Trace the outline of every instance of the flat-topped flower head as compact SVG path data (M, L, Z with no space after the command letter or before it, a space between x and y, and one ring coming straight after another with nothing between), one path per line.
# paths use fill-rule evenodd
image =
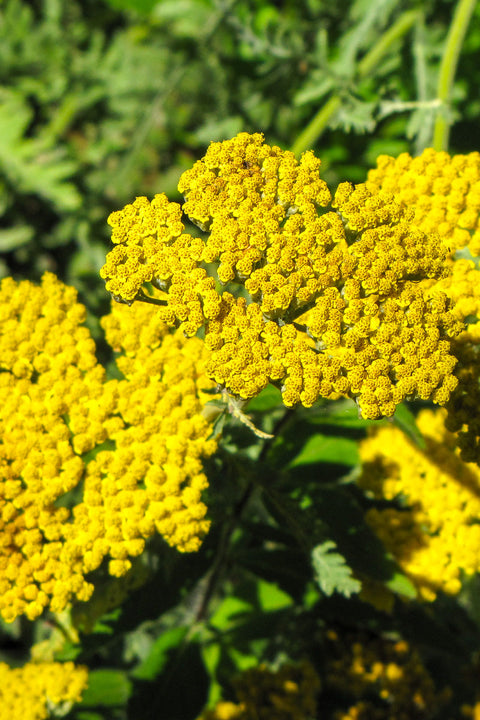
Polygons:
M369 170L367 186L372 191L380 189L394 193L397 200L402 206L412 208L415 214L415 221L421 229L428 233L434 231L439 233L451 253L467 245L474 257L480 255L480 153L474 152L464 155L451 156L445 152L435 151L429 147L418 157L413 157L404 152L396 158L384 155L377 158L377 168Z
M319 174L320 162L310 151L297 160L292 153L264 143L262 135L242 133L231 140L211 144L205 156L181 176L178 189L185 195L184 213L206 233L201 239L183 235L179 220L177 236L167 234L154 244L155 227L164 228L177 213L165 200L149 203L143 198L114 216L125 249L142 247L142 266L158 267L148 279L164 293L158 299L160 317L190 336L201 330L211 356L207 365L207 375L233 395L245 399L256 396L270 381L280 386L284 404L310 406L320 398L353 397L364 417L375 418L392 415L398 403L408 397L430 398L444 405L457 382L453 374L455 359L450 352L450 339L459 333L463 324L452 314L448 297L439 290L426 296L423 289L448 273L448 251L435 232L425 233L415 222L414 214L390 193L364 184L356 187L342 182L333 197ZM108 286L118 278L123 283L128 274L122 264L117 272L108 255ZM155 222L141 223L137 213L156 216ZM125 293L122 298L130 303L135 295ZM141 284L135 280L136 293L141 292Z
M0 612L7 621L24 612L30 619L38 616L51 600L73 593L81 599L89 596L90 588L79 567L65 564L61 558L64 529L70 517L69 510L56 502L74 490L82 480L85 467L81 455L105 440L108 433L105 423L106 414L99 399L103 393L104 369L97 364L94 342L84 324L85 308L77 302L75 290L64 285L51 274L46 273L39 287L28 281L17 283L9 278L2 281L0 292L0 436L0 536L2 540L0 554Z
M463 460L467 462L480 462L480 384L480 273L474 261L465 259L457 259L452 263L451 272L446 278L434 282L427 293L444 292L452 300L454 313L465 329L452 341L452 351L458 361L455 373L458 380L458 384L447 403L448 416L446 420L446 425L450 431L457 433L457 440Z
M426 449L422 450L395 425L384 425L374 430L369 438L360 444L363 469L359 484L377 499L385 499L401 503L389 508L375 508L368 511L367 520L407 575L412 579L422 598L428 601L434 600L438 591L453 595L458 593L461 587L461 574L472 575L480 570L480 526L476 523L480 513L480 469L476 464L463 462L456 438L445 426L446 410L424 410L418 415L417 424L426 441Z
M0 613L9 622L22 613L33 620L47 607L57 612L74 600L88 600L94 590L92 573L105 561L111 575L122 576L130 569L131 559L142 553L147 539L157 532L181 551L197 550L209 526L201 494L207 483L201 461L215 450L216 442L210 438L211 424L201 415L212 384L203 372L209 349L197 338L188 341L181 332L174 333L146 306L137 304L134 308L116 305L112 314L104 319L108 340L121 351L117 361L123 380L107 380L95 356L95 345L84 323L86 309L76 301L76 292L50 274L45 275L39 288L28 281L3 280L0 290L0 438Z
M58 662L28 662L22 667L11 668L5 663L0 663L0 720L43 720L55 716L63 716L81 699L82 695L88 684L88 672L86 667L76 666L71 662L62 663Z
M202 414L203 407L211 395L204 394L212 385L204 373L206 347L198 338L187 339L179 332L172 334L164 323L158 319L150 306L138 304L131 308L116 305L102 321L107 341L124 352L117 358L117 365L123 375L123 380L113 382L117 398L116 413L122 423L111 436L115 443L114 449L104 449L89 463L86 473L83 500L74 510L75 520L69 540L71 552L83 552L84 561L92 570L98 566L107 552L111 559L109 568L112 575L122 576L131 566L130 557L138 555L144 550L145 540L159 532L169 544L184 552L198 550L210 524L205 518L207 509L201 498L202 491L209 485L203 472L202 459L216 451L217 440L211 439L211 425Z

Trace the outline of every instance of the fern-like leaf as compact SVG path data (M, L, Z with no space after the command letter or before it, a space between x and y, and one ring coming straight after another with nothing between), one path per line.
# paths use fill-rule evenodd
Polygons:
M346 564L346 560L340 553L336 552L337 547L334 541L328 540L314 548L311 554L312 564L315 572L316 580L320 588L325 595L331 596L335 591L346 597L348 597L359 592L361 588L361 583L353 577L351 568Z

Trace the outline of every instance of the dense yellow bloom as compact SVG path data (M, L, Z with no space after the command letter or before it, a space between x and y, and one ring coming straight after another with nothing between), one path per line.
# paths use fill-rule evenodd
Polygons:
M453 595L459 592L461 572L470 575L480 570L480 526L477 521L480 516L480 468L475 464L468 464L461 460L456 437L444 428L445 411L424 410L419 415L416 422L426 441L426 449L422 450L399 429L392 425L378 427L360 447L363 470L359 481L361 486L378 498L401 501L401 507L369 510L366 518L404 571L412 580L425 600L433 600L439 590Z
M320 398L353 397L357 402L364 418L391 416L400 401L413 396L445 404L457 383L453 371L456 361L450 350L450 339L459 333L463 324L452 314L446 293L431 289L427 298L424 283L442 278L447 272L447 251L436 232L425 233L414 223L414 213L401 205L390 193L342 182L333 198L319 174L320 161L309 151L298 162L292 153L264 144L262 135L242 133L231 140L211 144L204 158L181 176L178 188L186 197L183 212L207 234L203 240L184 233L180 207L158 194L151 203L142 197L109 217L115 244L101 272L113 297L128 303L140 296L146 279L161 289L159 316L191 337L202 327L206 344L212 353L207 365L208 376L231 394L247 400L260 392L271 381L281 388L284 404L310 406ZM220 284L230 283L225 292L206 270L213 262Z
M457 259L452 265L448 276L438 281L433 285L434 289L443 291L454 303L453 307L455 314L462 322L470 318L475 318L480 316L480 272L472 260L462 259ZM468 330L471 332L476 330L474 326L469 326ZM479 337L477 330L477 338Z
M103 411L98 401L104 383L104 371L97 364L94 344L87 329L81 324L85 317L85 308L76 302L76 291L61 284L52 274L46 274L39 288L29 282L15 283L10 277L2 281L0 293L0 397L0 611L6 620L12 620L21 612L32 618L40 614L52 598L73 592L79 599L86 599L90 591L80 568L65 564L61 558L65 527L70 514L67 508L57 505L56 501L75 489L83 478L84 463L78 454L104 441L107 434L102 422Z
M203 374L204 345L197 337L187 341L180 333L171 334L150 308L140 305L133 308L116 305L103 320L107 340L116 347L123 347L124 353L116 361L125 379L106 383L105 394L115 395L118 417L123 422L109 435L115 443L114 448L101 450L87 465L83 501L75 506L72 532L68 534L69 552L82 555L84 564L91 570L97 568L107 551L110 557L110 574L121 576L130 568L129 557L142 553L145 539L157 531L172 545L183 551L197 551L210 523L205 519L206 507L201 500L201 494L208 484L202 468L202 458L215 452L217 442L209 437L212 428L201 413L206 396L201 397L201 390L212 385Z
M47 607L58 613L73 599L87 601L94 588L87 575L108 559L110 575L122 576L131 568L130 559L144 550L145 540L157 532L181 551L197 550L209 525L200 494L207 484L201 461L215 450L216 441L208 439L212 428L201 413L207 397L201 391L212 385L203 374L205 347L199 339L186 340L182 334L173 333L151 312L146 314L143 305L132 308L116 306L111 316L104 319L108 339L122 351L117 362L124 379L106 381L104 369L97 363L94 344L84 323L85 308L76 301L76 293L47 272L39 288L27 281L18 284L9 278L2 282L0 293L0 612L8 622L23 613L33 620Z
M436 693L433 681L417 653L405 641L393 642L379 638L373 639L358 635L339 639L336 633L330 631L329 638L332 642L330 656L327 666L327 685L341 691L355 702L346 710L335 712L334 720L407 720L414 718L427 720L435 715L449 697L449 689L440 694Z
M286 664L276 671L270 670L264 665L245 671L233 681L238 703L220 701L214 708L203 713L198 720L308 720L316 716L316 697L320 688L319 678L312 665L305 661L299 664Z
M467 247L474 257L480 256L480 155L477 151L466 155L450 155L427 148L419 157L413 158L405 152L396 158L381 155L377 160L377 168L370 171L366 185L372 192L382 190L394 193L396 200L404 207L413 209L415 214L414 221L424 232L437 231L452 255L459 249ZM468 331L452 344L452 352L459 360L456 374L460 381L448 404L448 428L459 433L459 441L465 461L480 461L480 391L478 383L480 364L478 357L478 348L480 336L479 312L480 298L480 273L471 261L459 259L451 264L451 269L447 277L433 284L434 292L444 291L455 304L455 313L460 321L469 321Z
M473 261L465 259L458 259L452 265L451 273L445 278L436 282L432 289L444 291L454 303L453 310L458 320L465 323L465 330L452 341L452 352L458 360L455 373L459 381L447 404L448 416L446 423L447 429L457 433L457 441L461 451L461 457L467 462L480 462L480 388L479 384L480 372L480 272Z
M56 711L64 715L72 707L74 703L79 702L88 682L88 673L86 667L76 666L71 662L61 663L53 662L28 663L21 668L10 668L6 663L0 663L0 720L44 720L51 717L51 712Z
M428 149L415 159L405 152L398 157L380 156L377 160L377 167L369 171L366 187L372 192L384 191L393 193L397 202L404 208L414 211L414 223L425 232L437 231L451 255L467 246L473 256L480 255L480 154L476 152L465 155L450 156L446 153ZM480 305L480 272L471 260L458 259L451 263L448 275L444 278L427 282L429 293L444 292L454 304L454 311L458 321L468 321L468 330L452 343L452 354L459 360L455 374L460 381L448 403L448 427L458 433L463 458L467 461L480 461L480 390L478 384L480 361L477 356L480 337L479 309Z
M473 462L480 463L480 388L479 384L480 372L480 347L478 337L478 329L475 325L471 326L472 330L462 334L460 338L454 343L454 352L459 361L457 373L459 383L454 393L447 404L448 416L445 422L446 427L452 432L457 433L457 443L462 459L466 462Z
M404 207L413 208L415 212L415 221L421 229L428 233L432 231L438 232L452 253L458 249L467 246L474 257L480 255L480 155L477 151L466 155L451 156L445 152L439 152L430 148L425 150L419 157L412 158L408 153L403 153L396 158L382 155L377 160L377 168L369 171L367 185L372 192L380 189L394 194L397 201Z

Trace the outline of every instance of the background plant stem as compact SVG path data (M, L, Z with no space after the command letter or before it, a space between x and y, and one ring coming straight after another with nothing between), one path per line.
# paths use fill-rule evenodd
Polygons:
M365 57L358 64L356 76L359 80L366 77L387 52L391 45L398 39L407 33L418 19L420 14L416 9L403 14L381 37L379 41ZM330 119L340 106L343 98L337 93L331 97L321 108L297 139L291 149L297 155L314 146L326 128Z
M454 79L461 49L469 22L476 4L476 0L460 0L457 5L453 20L448 33L439 73L437 92L437 98L442 101L443 109L439 113L435 121L433 137L433 146L437 151L448 150L449 135L452 119L449 106L451 101Z

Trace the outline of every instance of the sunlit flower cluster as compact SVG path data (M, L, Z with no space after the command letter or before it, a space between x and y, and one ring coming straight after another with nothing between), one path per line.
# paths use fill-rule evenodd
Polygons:
M465 330L452 341L452 351L458 361L455 372L459 382L457 387L451 395L447 404L448 416L446 420L446 427L457 434L457 442L461 452L461 457L467 462L480 462L480 322L480 272L472 260L458 259L452 264L451 273L445 278L435 283L435 291L439 289L446 293L453 302L453 310L458 319L465 323Z
M197 549L208 527L200 492L208 485L200 461L215 450L216 442L208 439L212 428L201 414L206 398L200 391L212 385L203 374L204 346L199 339L186 340L182 334L173 333L142 305L131 308L116 305L111 316L104 319L108 340L122 351L117 362L124 379L106 381L104 368L96 360L94 342L84 324L85 308L76 301L76 292L47 273L38 287L27 281L3 280L0 292L0 569L0 612L8 622L23 613L33 620L47 607L60 612L71 599L88 600L94 587L86 576L107 560L110 574L118 577L129 571L131 558L142 553L146 539L157 532L183 552Z
M451 595L458 593L461 587L461 572L470 575L480 570L480 470L477 465L466 463L461 459L456 437L445 429L445 411L424 410L418 415L417 424L425 439L425 450L419 447L396 426L386 425L376 428L369 438L361 443L360 450L363 467L359 484L376 498L397 501L396 507L374 508L367 512L367 520L404 571L414 583L423 599L432 601L440 590Z
M341 638L333 630L329 634L329 660L327 666L327 685L342 692L346 698L351 698L352 703L347 709L337 711L334 715L335 720L409 720L413 718L424 719L433 718L448 698L450 692L447 687L443 693L437 693L432 679L422 662L420 656L404 641L393 642L379 638L370 638L360 635Z
M151 203L142 197L109 217L114 245L101 272L113 297L129 304L143 295L142 283L149 281L161 290L159 316L191 337L201 329L211 354L207 367L208 376L232 395L249 400L271 382L280 386L284 404L309 406L321 398L353 397L365 418L389 417L404 398L419 397L445 405L457 383L453 372L456 361L450 350L450 340L462 330L462 323L452 314L448 298L440 289L425 295L423 281L436 280L447 274L447 251L436 232L425 232L414 223L414 212L399 204L391 193L342 183L333 197L319 174L320 161L309 151L298 162L292 153L265 144L261 135L242 133L231 140L211 144L205 156L181 176L178 189L185 195L184 213L208 235L203 239L184 233L180 207L159 194ZM218 281L208 271L214 263ZM219 284L229 284L223 293Z
M468 247L473 256L480 256L480 153L474 152L467 155L458 155L452 156L445 152L439 152L429 148L418 157L413 158L407 153L402 153L396 158L384 155L377 158L377 168L369 171L367 185L372 192L382 190L393 193L402 206L415 209L415 221L421 229L428 233L432 231L438 232L451 252L463 247Z
M466 155L451 155L428 148L419 157L413 158L405 152L398 157L380 156L377 160L377 168L370 171L366 185L372 192L382 190L394 193L396 200L404 207L414 209L414 221L424 232L437 231L452 256L458 249L467 248L474 257L480 256L480 155L477 151ZM450 275L434 284L435 291L444 291L455 302L455 312L458 318L469 322L468 330L453 345L452 352L459 359L456 374L460 382L448 405L449 417L447 423L450 429L459 433L458 441L462 450L462 457L467 461L478 461L480 457L480 391L478 383L480 364L478 357L478 348L480 336L479 327L480 273L472 262L458 258L451 266Z
M472 330L462 334L460 338L454 343L454 351L458 361L457 375L459 382L447 405L448 414L445 423L449 431L457 433L457 443L463 461L480 463L480 388L479 384L480 372L480 349L477 326L471 326Z
M172 545L183 551L197 550L210 523L205 520L206 508L201 499L201 492L208 486L200 460L216 450L216 440L208 439L212 428L201 414L204 402L211 397L200 392L212 385L203 374L204 343L195 338L187 341L180 332L172 334L147 306L126 307L116 305L102 321L110 345L125 352L117 358L117 365L125 379L107 383L105 391L117 397L116 411L123 424L111 436L115 443L115 447L102 449L88 464L82 502L74 507L75 524L84 531L72 541L91 569L95 569L107 550L110 557L110 574L123 575L130 567L129 556L136 556L143 550L144 540L157 531Z
M84 464L79 454L104 441L109 430L103 426L103 411L98 399L102 393L105 371L96 362L94 344L87 329L81 324L85 318L85 308L76 302L76 292L60 283L53 275L46 274L40 288L27 281L19 284L10 279L3 280L0 293L0 417L1 442L0 525L0 611L8 621L24 611L30 617L36 617L52 598L66 591L82 599L87 597L89 588L79 568L64 564L61 559L64 530L70 514L67 508L56 502L77 487L83 477Z
M476 267L474 261L466 259L459 258L452 263L450 273L444 278L437 281L432 285L434 291L439 290L446 293L447 295L454 303L453 308L455 314L459 320L468 322L472 321L480 316L480 272ZM480 337L478 330L475 325L469 324L468 329L469 333L476 332L476 340Z
M0 720L45 720L52 717L52 713L63 715L67 713L75 703L80 701L83 693L88 683L88 670L84 667L76 666L71 662L62 663L54 662L34 663L30 662L19 668L10 668L6 663L0 663Z
M237 703L221 701L213 709L205 711L199 720L307 720L316 717L316 697L320 689L320 680L312 665L308 661L297 664L286 664L276 671L269 669L264 665L244 671L233 682Z

